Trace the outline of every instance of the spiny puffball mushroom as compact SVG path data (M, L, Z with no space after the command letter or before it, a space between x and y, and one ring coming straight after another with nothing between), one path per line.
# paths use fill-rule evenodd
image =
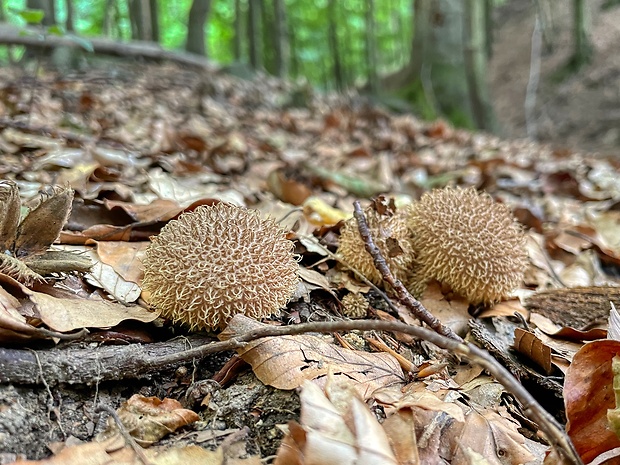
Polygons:
M368 309L370 305L366 299L361 293L351 292L342 298L341 302L343 306L342 310L344 314L348 317L352 319L357 319L364 318L367 314Z
M394 276L404 282L408 281L414 258L410 232L406 223L406 209L399 209L395 211L391 208L386 209L383 214L371 205L364 212L372 238L381 252ZM358 229L358 223L354 217L346 221L341 229L338 253L347 264L355 268L374 284L380 285L383 281L381 274L376 268L372 257L366 250L364 243Z
M528 261L523 230L507 206L496 202L486 193L479 194L474 188L447 188L434 190L424 194L409 210L409 224L412 231L417 264L416 279L422 285L433 279L451 286L452 290L466 298L473 304L490 304L501 300L517 287L522 280Z
M272 219L261 219L259 212L224 203L219 203L213 206L201 206L166 225L147 248L143 262L144 268L143 288L147 293L150 304L162 312L162 316L195 329L223 327L233 315L240 313L258 319L274 313L286 304L296 289L298 281L298 266L293 250L293 243L285 238L284 231Z

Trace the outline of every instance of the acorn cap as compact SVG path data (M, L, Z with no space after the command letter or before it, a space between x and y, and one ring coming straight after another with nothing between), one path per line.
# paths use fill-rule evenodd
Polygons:
M375 244L381 252L394 276L404 282L408 280L414 261L413 247L411 241L411 235L405 220L406 219L405 210L399 209L395 211L391 207L380 213L372 205L364 210L369 230ZM359 232L357 220L353 217L346 221L341 228L338 253L346 263L360 272L369 280L375 284L380 285L383 281L381 274L376 268L372 256L365 250L365 245Z
M479 194L474 188L463 189L444 188L425 193L411 208L408 221L412 231L417 265L415 273L418 284L423 284L433 279L451 286L454 291L468 299L473 304L490 304L506 298L521 282L528 263L528 258L523 230L507 206L497 203L486 193Z
M149 303L162 312L162 316L195 329L222 327L237 313L260 319L276 312L287 303L298 286L298 266L293 250L294 244L285 237L285 233L272 219L262 219L258 212L224 203L211 206L200 206L191 212L183 214L165 226L148 247L143 261L144 269L143 289L149 296Z

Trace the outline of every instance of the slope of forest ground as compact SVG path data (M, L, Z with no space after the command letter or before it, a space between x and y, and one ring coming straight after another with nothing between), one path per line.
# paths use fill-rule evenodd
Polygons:
M620 89L617 84L620 73L620 56L617 45L620 41L620 7L601 10L602 0L587 1L591 26L590 35L594 51L592 62L579 71L558 82L557 73L569 59L573 50L572 19L571 6L561 0L552 0L548 2L541 2L547 13L545 32L552 46L548 48L543 44L541 52L541 72L537 95L536 122L539 140L563 147L579 147L608 154L617 154L620 149ZM516 138L526 137L524 102L530 73L532 36L535 20L535 10L529 2L509 1L495 12L496 26L493 42L493 55L490 61L490 80L495 110L505 137Z
M614 204L620 196L614 173L618 168L615 161L537 144L457 130L440 121L423 123L411 115L393 115L357 97L324 96L263 76L249 82L220 73L186 71L174 66L126 64L111 60L101 68L64 76L45 71L34 77L25 70L6 70L0 79L0 141L2 178L14 181L24 202L48 191L51 184L74 188L73 210L56 244L88 256L99 267L85 278L77 276L28 287L0 274L5 312L0 319L0 463L9 463L19 455L38 460L62 449L76 463L79 447L92 445L93 436L107 428L104 417L93 408L101 403L113 410L135 394L175 399L201 417L163 443L179 448L189 443L224 450L228 457L269 457L277 452L287 420L299 419L300 402L294 390L265 386L282 386L267 362L258 379L239 362L223 368L231 352L147 371L155 365L115 366L115 361L144 355L138 347L178 347L169 344L201 345L216 338L211 334L170 342L171 338L188 332L154 317L140 297L141 257L149 242L172 217L217 199L253 208L281 220L295 242L304 286L283 313L269 318L274 325L343 319L341 299L350 294L367 296L367 316L388 321L396 317L414 326L417 320L405 307L393 314L377 294L336 263L326 251L337 252L340 220L351 217L353 201L384 193L395 196L399 205L409 203L434 186L476 186L510 207L527 230L529 265L518 296L557 286L615 286L620 253ZM375 362L389 360L389 377L358 372L354 363L339 365L337 376L356 379L368 394L383 386L383 398L368 401L377 417L396 407L401 395L408 395L405 408L414 408L420 395L437 408L421 427L426 428L450 413L458 425L480 412L492 432L470 425L454 438L436 432L426 448L408 445L408 452L430 458L465 443L474 448L510 436L508 449L476 452L514 454L516 462L542 463L544 446L536 440L537 426L525 418L518 403L480 369L459 362L440 351L398 333L348 333L337 339L314 339L322 365L352 357L353 351L341 352L338 344L359 348L356 356ZM581 328L590 322L581 308L547 314L553 323L538 317L536 335L558 353L549 369L556 378L523 363L500 333L521 324L510 317L515 311L530 314L516 298L483 313L446 289L431 284L421 301L455 331L465 336L471 326L472 338L499 357L561 422L565 419L560 378L585 336L581 331L572 342L554 340L545 335L565 327ZM295 372L293 386L303 386L304 374L310 377L307 341L292 337L271 348L278 364ZM411 363L410 372L427 367L425 376L405 375L388 353L372 353L368 340L379 338ZM111 298L129 305L134 322L116 326L107 310L126 312L127 307L105 305L106 313L89 308ZM486 402L464 413L447 399L467 385L469 390L458 402ZM60 333L71 333L88 326L88 337L55 345ZM609 298L590 307L591 320L607 317ZM357 441L370 448L386 446L366 439L359 430ZM52 307L43 304L44 294L57 299ZM591 408L606 412L610 406L592 402ZM466 458L455 453L451 463L467 463ZM545 313L549 306L537 305L535 311ZM408 435L391 435L392 442Z

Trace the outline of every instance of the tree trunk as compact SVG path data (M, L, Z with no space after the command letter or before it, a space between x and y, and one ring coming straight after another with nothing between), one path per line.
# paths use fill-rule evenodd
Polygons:
M262 55L262 43L261 22L262 0L249 0L248 19L248 36L249 48L250 62L253 68L257 70L263 68Z
M492 45L494 36L493 19L493 12L494 0L484 0L484 10L485 44L486 56L488 60L492 57L493 49Z
M374 4L374 0L366 0L365 19L366 26L365 35L365 44L368 84L370 90L372 94L376 94L378 90L377 82L378 78L377 67L378 67L376 49L376 43L375 39L376 35Z
M488 53L486 35L486 13L485 4L479 0L467 0L465 6L463 43L465 44L465 65L472 115L477 128L496 133L497 125L488 91L487 72L487 57Z
M210 0L193 0L189 13L188 22L188 29L185 49L189 52L204 56L206 56L205 33L205 27L210 9Z
M273 0L274 8L274 17L275 67L276 75L282 78L286 77L288 74L290 55L290 47L288 33L287 18L285 2L284 0Z
M114 15L115 7L115 0L105 0L104 13L103 21L103 25L102 29L105 37L112 37L112 26L115 19Z
M153 28L153 13L151 10L151 0L129 0L128 6L132 35L132 39L136 40L153 41L156 39L155 32Z
M414 33L409 64L400 71L384 79L381 88L388 90L412 104L418 114L427 119L445 117L458 126L473 128L479 125L486 127L493 124L485 79L486 73L486 56L483 14L479 13L484 6L479 0L416 0L414 6ZM465 7L474 8L470 13ZM467 22L475 20L474 25Z
M297 36L295 35L295 31L289 21L289 34L288 34L290 46L290 50L291 66L290 74L293 78L299 76L300 72L300 66L298 54L297 49Z
M339 43L337 33L336 4L337 0L328 0L328 40L333 60L333 76L337 90L342 90L344 87L344 76L339 47Z
M154 42L159 43L160 39L159 16L159 12L157 0L149 0L150 25L151 35L150 39Z
M65 25L66 30L69 32L73 32L75 31L74 24L74 10L73 1L71 0L65 0L66 9L67 11L67 15Z
M236 62L241 62L242 54L243 32L243 14L242 9L241 0L235 0L235 11L234 28L233 51L233 55Z
M572 69L577 70L591 61L592 53L592 46L589 39L589 25L586 19L586 5L584 0L573 0L574 20L573 32L574 36L574 49L573 56L571 61Z

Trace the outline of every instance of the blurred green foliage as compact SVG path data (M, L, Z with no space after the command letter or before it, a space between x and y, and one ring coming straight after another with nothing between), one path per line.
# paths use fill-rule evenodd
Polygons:
M285 0L292 54L290 66L291 78L305 77L312 84L325 88L333 87L332 69L334 57L329 47L328 32L327 0ZM385 73L398 69L408 61L412 30L412 0L375 0L375 38L378 54L378 72ZM336 0L336 24L342 64L347 84L357 84L367 76L365 46L364 40L366 29L365 16L366 0ZM211 59L223 64L233 63L234 59L234 42L235 2L231 0L212 0L206 37L208 54ZM159 0L159 17L162 46L171 49L182 49L185 42L187 19L192 0L179 0L172 2ZM76 33L88 37L102 36L106 0L73 0ZM263 0L262 31L263 64L268 72L274 72L275 61L272 31L274 18L273 0ZM116 0L112 39L129 40L131 36L127 0ZM7 19L14 24L25 25L23 14L25 0L6 0L1 4ZM248 62L247 26L247 0L241 0L242 48L241 62ZM56 0L56 20L63 26L66 19L66 2Z

